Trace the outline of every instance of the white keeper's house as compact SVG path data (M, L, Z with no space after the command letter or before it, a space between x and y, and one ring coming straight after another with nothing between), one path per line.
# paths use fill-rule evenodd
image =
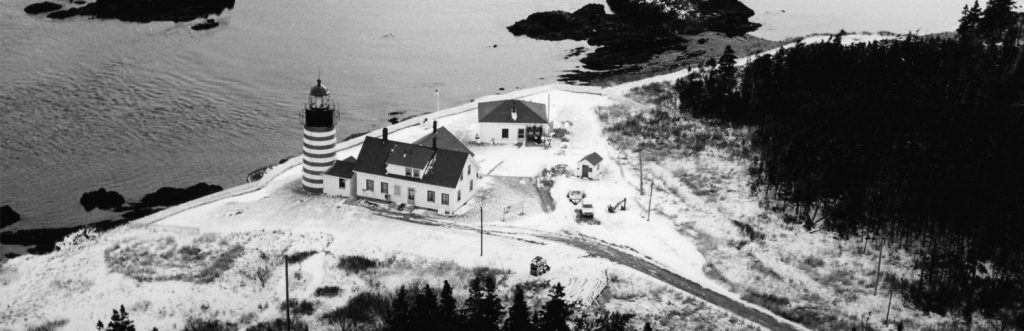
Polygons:
M548 111L544 104L520 100L499 100L501 101L484 102L478 103L479 142L486 143L517 143L521 142L542 143L545 135L552 131Z
M370 199L434 210L442 214L450 214L468 202L475 193L480 180L479 165L468 148L445 128L438 129L435 122L433 132L410 144L389 140L386 127L379 138L367 136L362 145L358 157L335 161L331 167L324 172L324 193L329 195Z

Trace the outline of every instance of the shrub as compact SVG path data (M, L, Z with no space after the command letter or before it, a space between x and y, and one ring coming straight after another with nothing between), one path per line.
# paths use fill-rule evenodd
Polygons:
M781 315L784 312L788 311L789 299L769 294L756 292L749 292L741 296L742 299L751 303L759 305Z
M348 256L343 256L339 258L338 266L339 268L348 272L356 274L366 270L378 267L380 263L379 261L358 255L352 255Z
M197 261L203 259L202 250L199 248L191 245L187 245L180 248L178 252L182 259L186 261Z
M225 271L231 268L235 260L245 252L241 245L234 245L227 251L216 258L213 263L205 268L195 277L195 281L199 283L206 283L211 282L221 275Z
M303 252L298 252L287 256L286 259L287 263L293 264L296 263L300 263L311 256L317 253L313 251L301 251Z
M813 256L809 256L804 260L804 264L805 264L811 267L815 268L823 266L826 263L821 259Z
M258 281L261 287L265 287L266 283L273 274L272 262L269 256L262 252L260 252L258 259L249 260L239 271L242 276L252 281Z
M375 323L379 321L383 321L390 312L391 302L391 297L379 293L371 292L364 292L355 296L344 306L333 310L323 315L323 319L332 324L338 325L342 325L349 321L368 323Z
M482 266L473 268L472 272L475 279L487 279L495 282L495 284L499 284L503 282L511 272L511 271L503 269L499 269L488 267Z
M300 321L292 319L290 328L285 319L279 318L272 321L261 322L244 330L249 331L279 331L283 330L302 331L308 331L309 329L308 325Z
M337 296L340 292L340 288L336 286L326 286L315 289L314 296L323 297L332 297Z
M204 319L189 317L186 321L183 331L233 331L238 330L238 326L234 324L213 319Z
M314 303L310 301L304 300L299 301L296 299L290 299L287 306L290 307L290 311L295 314L300 315L312 315L316 309ZM283 312L286 308L285 302L282 302L279 308Z
M54 331L59 329L68 323L68 319L61 319L57 320L50 320L38 325L30 326L26 329L29 331Z

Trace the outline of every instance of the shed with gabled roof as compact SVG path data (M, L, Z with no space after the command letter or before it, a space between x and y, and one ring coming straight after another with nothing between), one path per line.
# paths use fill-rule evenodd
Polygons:
M603 158L595 152L587 155L582 158L577 162L576 175L582 178L588 178L592 179L596 177L596 175L601 169Z

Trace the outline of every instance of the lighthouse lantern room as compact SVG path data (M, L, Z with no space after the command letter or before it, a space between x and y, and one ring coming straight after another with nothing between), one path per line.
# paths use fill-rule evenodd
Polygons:
M303 168L302 186L307 191L313 193L323 193L323 174L334 162L336 157L335 144L336 146L335 110L330 101L330 93L319 78L316 85L310 89L309 100L304 113Z

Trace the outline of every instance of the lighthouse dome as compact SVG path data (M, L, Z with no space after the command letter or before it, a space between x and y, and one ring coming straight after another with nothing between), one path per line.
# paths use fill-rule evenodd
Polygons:
M329 92L326 87L322 84L320 79L318 79L316 85L310 89L310 96L317 97L324 97L329 95Z

